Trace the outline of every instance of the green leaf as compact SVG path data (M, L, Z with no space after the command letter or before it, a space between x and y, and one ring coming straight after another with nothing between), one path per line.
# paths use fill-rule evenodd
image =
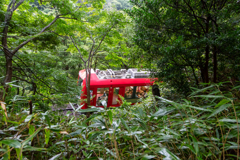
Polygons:
M50 128L48 129L54 132L59 133L61 132L59 131L63 131L59 128Z
M229 102L231 101L227 99L224 99L220 101L215 107L216 108Z
M12 139L7 139L9 140L4 140L0 141L1 143L7 145L11 147L17 148L21 148L21 143L19 141Z
M100 132L93 132L93 134L92 132L90 137L89 135L89 140L93 140L94 139L99 135L102 133Z
M59 158L62 154L63 153L60 153L56 155L49 159L50 160L54 160Z
M109 119L110 124L112 125L113 118L112 111L110 110L108 111L107 112Z
M167 149L165 148L155 148L156 151L165 156L164 160L165 158L166 160L168 159L171 160L169 159L174 160L181 160L179 158Z
M130 130L124 119L122 117L120 118L123 125L127 130L129 133L130 131Z
M236 119L230 119L225 118L221 119L218 121L223 122L236 123L237 122ZM240 123L240 120L238 120L238 123Z
M73 104L69 102L70 105L74 111L76 111L75 107L72 105Z
M85 157L86 157L87 159L88 155L84 150L82 151Z
M28 122L32 119L33 115L31 114L32 115L28 115L25 119L25 120L23 121Z
M140 160L146 160L155 158L157 156L151 155L144 155L142 159Z
M26 151L46 151L48 149L44 148L41 148L29 146L29 147L24 148L23 151L23 152Z
M225 98L225 96L219 95L198 95L196 96L192 96L195 97L208 98Z
M184 144L195 154L196 154L194 149L191 145L187 144Z
M22 160L22 150L19 148L15 148L17 154L18 160Z
M45 118L49 127L50 129L51 127L50 119L48 115L45 115Z
M30 125L29 128L29 135L32 135L34 133L35 129L36 128L32 125Z
M30 140L34 138L41 129L41 127L39 128L29 137L22 142L22 147L26 145Z
M240 88L240 84L239 86L237 86L233 88L232 89L232 90Z
M72 132L69 134L64 137L73 137L81 134L82 133L82 129L79 129L79 130Z
M192 108L198 110L206 111L211 112L211 110L209 109L202 108L194 106L182 104L177 103L164 98L156 96L157 98L162 100L164 102L171 104L177 108L186 108L187 107Z
M50 138L50 132L52 132L48 129L45 129L45 143L47 146Z
M138 121L141 125L141 126L145 131L147 129L147 125L146 122L142 121L143 120L138 120Z
M218 108L214 110L213 111L208 117L209 118L216 115L217 114L221 112L231 106L233 104L226 104L222 105Z
M7 153L3 155L3 160L9 160L10 159L9 154L7 154Z
M166 109L163 109L161 108L151 116L157 117L167 115L167 113L168 113Z
M227 157L235 157L237 159L237 155L230 154L226 154ZM238 157L239 160L240 158L240 157Z
M93 112L97 112L103 110L103 109L99 107L100 108L95 108L81 109L79 111L80 113L84 113Z
M20 124L20 122L13 121L7 120L7 122L14 124Z
M189 96L189 97L197 94L198 93L203 92L217 85L211 85L202 89L200 89L191 93Z
M138 107L139 114L142 119L146 118L145 117L145 115L142 109L143 108Z
M193 141L193 145L195 150L196 155L199 155L199 151L198 142L196 138L192 136L191 137Z

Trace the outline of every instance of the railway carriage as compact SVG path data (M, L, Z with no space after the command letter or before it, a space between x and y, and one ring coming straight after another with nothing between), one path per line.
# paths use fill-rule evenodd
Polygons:
M150 71L140 71L137 69L132 68L132 69L125 70L127 69L115 70L108 69L103 71L97 69L96 71L91 70L90 83L90 88L91 100L90 105L98 107L102 107L106 104L107 107L117 107L121 105L121 100L119 95L125 98L125 100L132 103L132 104L137 103L138 99L146 97L149 90L149 87L153 85L155 79L150 78ZM85 70L81 70L79 73L79 83L83 86L82 93L80 99L87 99L86 78ZM87 105L86 102L82 102L83 106L82 109L87 109Z

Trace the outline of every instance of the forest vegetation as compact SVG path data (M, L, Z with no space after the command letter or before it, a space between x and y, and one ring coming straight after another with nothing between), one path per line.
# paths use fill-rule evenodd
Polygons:
M149 159L178 160L208 160L212 159L231 160L240 159L240 126L240 82L240 1L234 0L104 0L0 0L0 134L0 160L16 159L20 160L49 159L82 159L113 160L128 159L145 160ZM101 108L90 106L90 91L87 98L89 109L81 109L80 100L76 95L81 95L82 86L77 86L79 70L86 69L86 73L90 73L91 69L112 69L116 70L134 68L150 70L158 80L156 83L159 87L161 96L154 97L150 91L146 99L139 99L139 103L132 105L123 98L121 107ZM61 111L67 105L72 108L72 111ZM73 104L79 104L76 109ZM89 80L87 86L91 85Z

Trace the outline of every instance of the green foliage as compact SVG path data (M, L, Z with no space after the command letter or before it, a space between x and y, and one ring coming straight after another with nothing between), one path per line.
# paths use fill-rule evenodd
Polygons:
M236 98L239 86L235 90L232 86L232 92L224 91L227 85L218 84L192 92L191 96L178 102L172 101L163 97L159 97L158 103L153 102L151 96L140 104L130 106L123 98L123 105L118 108L105 109L101 108L92 108L88 110L74 109L74 114L78 113L96 111L88 118L84 115L73 116L69 112L65 115L51 111L41 112L27 117L26 112L22 112L17 115L8 115L7 125L1 121L0 126L1 135L0 144L2 147L0 154L16 158L30 158L33 152L36 157L43 159L47 159L60 157L63 159L113 159L172 159L200 159L237 159L239 150L239 119L240 109L238 100ZM9 134L16 131L17 135ZM5 114L0 111L0 117ZM27 137L22 135L28 135Z
M105 3L104 9L109 10L114 10L112 9L121 10L128 9L132 8L132 6L128 0L106 0L106 5Z
M181 1L176 2L172 0L154 1L153 0L143 1L133 0L134 8L128 11L130 17L120 10L132 7L124 0L107 1L105 5L103 0L80 1L58 0L43 1L25 0L14 13L9 25L7 47L12 50L28 39L33 38L12 57L13 68L12 80L0 86L1 92L6 96L5 102L1 102L0 117L0 156L4 159L30 159L34 158L43 159L140 159L232 159L239 158L239 118L240 114L239 95L239 86L231 87L230 84L238 84L239 68L239 33L239 3L227 1L216 13L212 8L205 10L210 1ZM130 68L134 67L152 69L163 83L160 83L161 96L158 102L153 101L151 96L141 103L133 106L122 98L123 102L120 108L100 108L94 107L82 110L80 105L77 109L70 102L78 103L81 92L81 87L76 87L77 83L78 71L83 69L84 64L82 60L89 60L90 68L111 69ZM213 56L217 48L218 72L219 80L231 77L231 82L221 83L208 86L199 83L205 79L206 49L209 45L209 57ZM0 2L0 39L4 36L2 31L5 26L4 19L9 1L5 0ZM3 83L7 66L4 62L6 54L1 45L0 58L0 78ZM50 111L51 107L62 109L67 102L72 109L72 112ZM42 33L37 34L54 19L56 15L61 16L52 26ZM207 35L200 24L210 24ZM211 58L208 58L209 70L215 68ZM189 12L187 3L194 8L194 12ZM209 14L211 16L209 22L205 21ZM31 105L33 109L33 114L29 115ZM93 112L89 117L84 115ZM93 53L92 59L87 58ZM181 10L182 5L187 10ZM209 72L210 77L215 73ZM185 93L184 97L178 93ZM194 19L193 14L199 17ZM207 4L201 7L203 2ZM7 84L8 90L4 90ZM203 89L192 88L198 87ZM135 23L130 19L134 19Z
M205 1L186 1L164 0L158 1L152 0L146 1L132 0L131 2L134 6L132 9L127 11L128 15L136 22L134 40L138 46L146 52L145 59L151 59L152 67L147 67L154 70L159 78L186 95L190 92L190 86L199 87L200 82L213 82L229 80L230 76L233 80L238 80L239 76L239 52L237 51L239 47L239 37L233 35L237 35L239 31L239 22L235 20L237 19L239 10L239 3L236 1L222 1L214 2L209 0Z

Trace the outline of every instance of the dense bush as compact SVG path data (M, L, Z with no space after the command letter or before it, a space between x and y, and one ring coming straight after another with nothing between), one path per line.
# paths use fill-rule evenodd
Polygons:
M158 102L154 102L151 96L142 103L132 106L124 101L121 107L111 109L93 108L86 110L74 109L73 114L68 113L65 115L51 111L43 113L37 110L32 115L28 115L28 110L23 110L16 114L6 114L5 109L1 110L0 117L3 121L0 121L0 156L3 159L50 159L150 159L218 159L234 159L239 158L239 125L240 107L238 98L240 86L232 87L230 91L226 91L226 85L219 84L209 86L200 90L196 90L186 99L176 102L160 97ZM96 111L88 119L84 114L76 115L77 112Z

